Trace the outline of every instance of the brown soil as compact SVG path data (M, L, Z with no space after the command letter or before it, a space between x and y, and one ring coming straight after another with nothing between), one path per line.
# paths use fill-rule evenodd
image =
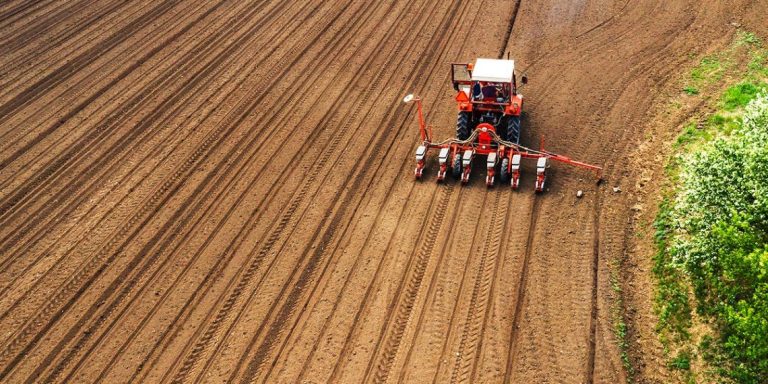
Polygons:
M471 0L462 2L337 0L328 2L15 0L0 5L0 327L0 382L225 382L622 382L627 379L612 330L609 262L625 255L639 165L629 159L641 142L652 108L692 54L729 42L733 22L761 12L745 1L716 6L693 1L593 2ZM448 63L497 56L508 50L528 76L523 143L533 145L546 136L548 149L604 166L608 184L598 188L588 173L555 164L546 194L534 195L530 169L517 193L503 186L488 190L477 173L469 185L412 181L413 153L417 140L414 111L400 100L413 90L424 98L429 120L439 137L451 135L455 112ZM657 346L639 345L640 378L664 380ZM637 298L639 310L647 315L646 298Z

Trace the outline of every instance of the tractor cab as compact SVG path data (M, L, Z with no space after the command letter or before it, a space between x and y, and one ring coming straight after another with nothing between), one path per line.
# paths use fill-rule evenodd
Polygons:
M515 70L515 62L511 60L485 59L480 58L473 64L452 64L452 80L454 88L457 92L456 99L458 103L459 114L457 118L457 139L464 141L479 124L487 124L503 139L516 143L519 141L520 125L520 117L523 101L522 95L517 92Z
M482 104L497 103L495 104L507 103L512 95L516 94L516 86L513 60L477 59L476 64L452 64L453 85L455 90L463 92L468 100L467 101L478 104Z

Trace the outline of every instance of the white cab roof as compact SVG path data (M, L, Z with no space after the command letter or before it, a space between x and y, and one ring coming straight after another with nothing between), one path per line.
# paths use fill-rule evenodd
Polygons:
M514 60L503 60L478 58L472 71L472 80L475 81L500 82L504 82L508 83L512 82L514 70Z

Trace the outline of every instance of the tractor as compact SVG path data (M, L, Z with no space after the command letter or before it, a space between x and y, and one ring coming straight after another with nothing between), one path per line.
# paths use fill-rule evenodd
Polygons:
M451 64L452 80L458 106L456 137L439 142L432 142L432 130L424 121L421 98L412 94L406 96L403 102L417 104L421 142L416 151L416 167L414 172L416 179L421 179L425 168L429 150L438 149L438 164L437 181L444 181L450 167L451 175L463 183L468 183L474 158L479 155L486 157L486 186L494 186L497 172L502 183L509 183L513 189L518 189L522 159L536 159L535 192L543 192L546 179L546 171L552 160L593 170L601 181L601 167L574 160L542 149L536 150L520 145L521 120L523 97L518 91L514 60L486 59L480 58L473 64ZM527 83L527 77L523 75L520 80L523 85Z
M523 103L523 96L517 92L516 79L513 60L478 59L475 64L451 64L452 72L453 86L457 93L456 98L459 110L457 118L456 138L460 140L466 140L477 125L485 123L492 125L499 136L504 140L519 144L521 115ZM527 84L527 79L524 75L521 79L522 84Z

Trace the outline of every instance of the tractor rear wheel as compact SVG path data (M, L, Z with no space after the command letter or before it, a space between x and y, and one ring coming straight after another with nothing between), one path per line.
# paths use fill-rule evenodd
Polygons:
M457 152L453 160L452 174L455 179L460 179L462 172L462 161L460 153Z
M503 117L497 121L499 121L498 126L494 127L496 128L495 132L502 140L507 141L507 117Z
M506 132L507 140L517 144L520 138L520 126L521 124L520 119L520 116L507 116L507 126Z
M466 140L470 135L470 112L462 111L458 113L456 127L456 135L457 139L462 140Z

